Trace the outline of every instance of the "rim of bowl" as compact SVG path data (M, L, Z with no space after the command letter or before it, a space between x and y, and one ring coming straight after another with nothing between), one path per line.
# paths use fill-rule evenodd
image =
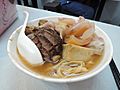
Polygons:
M20 69L20 70L28 75L38 79L47 81L51 82L60 83L67 83L80 81L88 79L96 75L102 71L110 62L112 58L113 54L113 48L111 40L105 32L97 26L95 27L97 28L103 33L108 40L110 47L110 52L111 50L109 57L107 59L106 63L103 64L102 67L93 72L88 75L80 77L79 76L77 77L63 79L65 78L60 79L62 78L59 79L57 78L52 78L41 75L36 75L36 74L29 71L20 66L16 61L15 59L14 61L14 59L9 52L10 50L9 46L10 48L10 43L9 39L12 38L12 37L16 32L18 30L22 27L22 25L18 27L11 35L8 40L7 49L8 55L13 63L13 65L14 63L16 67ZM42 19L53 18L58 18L62 17L69 18L77 19L77 17L69 16L65 17L67 16L48 16L50 17L45 17L34 19L28 22L29 23Z

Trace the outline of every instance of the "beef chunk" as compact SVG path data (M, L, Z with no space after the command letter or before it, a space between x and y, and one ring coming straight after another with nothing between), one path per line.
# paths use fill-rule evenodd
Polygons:
M56 30L50 29L44 27L34 28L31 32L31 28L29 28L27 27L25 32L28 37L29 38L33 41L40 51L43 57L43 61L44 60L48 62L55 63L57 62L52 61L52 57L56 55L61 55L62 49L62 39L61 39L59 34Z

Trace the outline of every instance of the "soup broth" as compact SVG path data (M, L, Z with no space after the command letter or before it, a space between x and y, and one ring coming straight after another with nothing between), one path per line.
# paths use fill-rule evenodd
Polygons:
M34 72L44 76L56 78L66 78L64 77L62 77L53 75L54 69L52 68L56 65L51 63L46 62L42 65L33 65L28 62L19 54L18 50L17 49L18 55L22 63L28 68ZM79 74L82 75L90 71L96 67L100 62L102 58L103 55L98 56L100 55L93 55L90 60L85 62L85 66L88 70L89 71ZM66 77L67 78L74 77L72 76L68 76L70 77ZM80 75L75 75L78 76Z

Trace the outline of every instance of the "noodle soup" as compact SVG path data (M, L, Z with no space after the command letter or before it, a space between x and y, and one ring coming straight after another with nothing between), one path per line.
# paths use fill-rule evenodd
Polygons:
M39 64L34 64L28 60L23 57L22 53L20 53L18 48L17 47L18 54L23 64L31 70L41 75L54 78L70 78L86 74L87 73L96 67L96 65L98 65L102 58L104 50L104 42L103 38L102 38L95 33L95 24L88 21L83 17L79 17L77 21L73 20L75 19L67 18L58 18L58 20L56 21L49 21L45 19L39 21L38 26L33 26L35 25L29 26L27 26L25 30L25 34L36 46L41 54L43 59L43 63Z

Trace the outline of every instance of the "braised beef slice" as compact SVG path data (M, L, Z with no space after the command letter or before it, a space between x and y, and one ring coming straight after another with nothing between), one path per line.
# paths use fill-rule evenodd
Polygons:
M26 28L26 31L25 32L28 37L34 42L40 51L43 57L43 61L44 60L48 62L57 63L53 61L52 62L52 57L56 55L61 55L62 49L62 39L60 37L59 33L55 30L50 29L43 27L39 28L41 27L37 28L34 28L31 32L31 28Z

